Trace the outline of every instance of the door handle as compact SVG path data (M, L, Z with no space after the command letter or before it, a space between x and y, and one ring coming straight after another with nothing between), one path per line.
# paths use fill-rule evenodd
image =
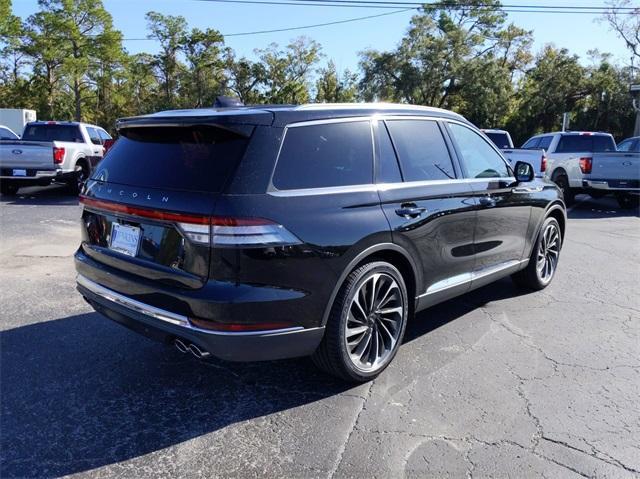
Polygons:
M490 207L492 207L496 205L496 203L495 199L489 196L482 196L484 197L480 197L479 201L480 205Z
M407 218L414 218L419 216L427 210L423 207L419 207L414 204L405 204L400 208L395 210L396 214L399 216Z

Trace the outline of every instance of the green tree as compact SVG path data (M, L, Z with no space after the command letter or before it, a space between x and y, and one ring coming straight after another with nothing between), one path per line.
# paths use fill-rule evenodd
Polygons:
M363 73L361 84L362 94L366 100L390 100L449 108L456 108L458 101L457 96L461 89L461 80L472 75L464 70L469 66L477 72L477 60L493 55L494 60L501 59L507 74L522 66L519 61L530 42L530 33L509 25L505 28L504 14L499 9L500 3L496 0L488 1L462 0L462 8L447 1L437 2L426 5L421 13L412 17L409 30L397 48L391 52L378 52L369 50L362 53L360 63Z
M316 91L315 102L321 103L322 102L334 103L345 102L352 102L356 100L358 95L357 74L351 73L348 69L344 71L342 75L338 74L335 64L331 59L325 68L320 69L318 78L316 81Z
M225 53L225 65L228 89L240 99L245 104L258 104L264 102L264 96L261 91L266 81L267 72L265 66L259 62L254 62L244 57L237 59L232 49L228 48Z
M264 98L267 103L307 103L311 97L309 91L312 69L321 58L321 48L318 43L305 37L300 37L289 44L285 50L280 50L277 44L271 44L268 48L255 51L264 67L265 76L263 80L264 90Z
M589 93L585 83L586 69L580 65L578 56L570 54L567 49L558 49L551 45L547 45L537 56L533 67L526 72L517 94L517 105L512 114L508 126L517 142L521 141L538 132L556 130L561 127L563 113L573 111L581 100Z
M223 93L225 88L224 67L224 61L222 57L222 49L224 42L222 35L216 30L212 29L200 30L195 28L183 37L182 47L187 63L188 68L184 83L187 91L188 106L195 107L210 106L218 94Z
M184 68L179 59L179 54L183 47L187 30L187 23L184 17L165 15L152 11L146 14L148 25L150 33L148 37L158 40L160 47L160 52L155 55L155 66L157 70L159 81L164 92L164 108L175 108L178 104L177 97L180 73Z

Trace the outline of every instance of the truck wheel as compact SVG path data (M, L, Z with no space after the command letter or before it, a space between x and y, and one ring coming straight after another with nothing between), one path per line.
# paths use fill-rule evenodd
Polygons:
M553 180L561 190L563 194L564 200L566 205L570 205L574 203L575 199L575 192L571 189L569 184L568 177L564 174L558 174Z
M348 275L336 298L326 325L325 334L320 345L312 357L315 364L326 372L350 382L366 382L376 377L390 364L397 352L402 341L409 312L408 294L402 274L393 265L382 261L373 261L357 268Z
M74 174L72 174L67 182L68 189L70 194L75 195L79 195L85 183L89 176L89 169L84 161L79 161L76 165Z
M615 196L621 209L630 209L637 208L640 204L640 196L622 193L620 193Z
M16 184L11 182L5 181L1 182L0 183L0 193L5 196L11 196L15 195L18 191L19 187L20 186Z
M526 268L512 275L513 281L519 286L526 289L535 290L540 290L545 288L549 285L553 278L557 268L562 243L561 230L556 218L548 217L543 223Z

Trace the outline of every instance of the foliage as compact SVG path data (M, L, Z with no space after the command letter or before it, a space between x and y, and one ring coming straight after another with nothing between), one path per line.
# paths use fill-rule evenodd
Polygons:
M148 37L154 39L159 48L156 53L128 53L101 0L38 0L39 11L25 20L12 15L11 0L0 0L0 107L37 109L40 119L80 119L100 124L112 130L116 119L166 109L211 106L218 95L238 96L245 104L274 103L389 101L419 104L453 109L481 127L507 127L519 143L534 133L560 128L563 112L571 112L573 128L607 130L619 137L631 134L633 114L627 88L632 79L631 68L613 64L609 55L594 51L587 66L567 50L548 45L535 55L531 53L532 33L507 22L498 0L462 0L454 5L446 0L426 4L411 20L408 29L396 48L386 51L368 50L360 53L360 72L339 71L332 59L324 63L320 44L306 37L297 38L284 47L274 44L255 50L254 58L238 57L217 30L190 28L184 17L167 15L152 11L147 14ZM630 5L629 0L611 0L611 9L605 18L637 58L639 15L620 16L613 7Z

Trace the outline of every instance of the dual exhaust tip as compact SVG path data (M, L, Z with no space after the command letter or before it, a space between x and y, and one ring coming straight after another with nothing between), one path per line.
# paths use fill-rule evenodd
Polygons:
M189 352L199 359L207 359L211 354L207 351L203 350L195 344L191 343L188 344L177 337L174 341L175 348L182 353L186 353Z

